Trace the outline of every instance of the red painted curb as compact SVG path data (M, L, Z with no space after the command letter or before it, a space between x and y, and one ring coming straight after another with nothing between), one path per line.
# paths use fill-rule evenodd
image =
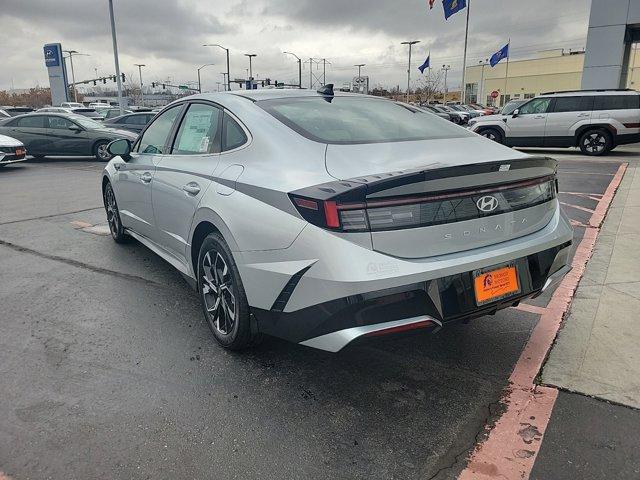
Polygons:
M572 261L572 270L563 280L554 293L546 309L533 331L509 379L509 385L501 402L506 405L506 410L496 422L485 440L476 446L458 480L528 479L536 458L558 394L555 388L536 386L534 382L554 341L564 316L568 312L574 293L592 255L599 229L628 165L622 163L591 217L589 224L592 228L587 228Z

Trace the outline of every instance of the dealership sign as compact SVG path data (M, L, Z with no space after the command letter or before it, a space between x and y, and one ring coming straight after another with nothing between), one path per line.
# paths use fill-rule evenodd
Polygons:
M67 87L68 83L65 62L62 53L62 48L60 43L45 44L43 49L45 62L49 79L51 95L51 105L58 106L63 102L68 101L68 92Z
M60 58L58 44L49 44L44 46L44 51L45 65L48 67L58 67L60 64Z

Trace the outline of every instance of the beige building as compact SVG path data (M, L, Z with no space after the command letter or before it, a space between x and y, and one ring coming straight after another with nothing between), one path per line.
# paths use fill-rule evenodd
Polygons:
M500 105L511 99L524 99L531 98L544 92L568 90L579 90L581 86L584 58L584 51L566 51L562 49L540 51L536 58L523 60L513 60L509 62L508 73L508 78L504 78L507 72L507 61L503 60L493 68L488 64L467 67L466 78L467 98L482 103ZM640 89L640 68L636 68L637 49L633 48L628 79L628 88ZM490 96L493 91L498 92L498 96L494 101Z

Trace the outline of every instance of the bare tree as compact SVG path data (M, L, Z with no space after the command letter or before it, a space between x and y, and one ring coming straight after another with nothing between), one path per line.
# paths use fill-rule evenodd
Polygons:
M427 73L419 78L417 82L418 85L415 91L415 97L417 102L420 103L428 102L433 100L437 97L441 96L444 76L442 71L429 69Z

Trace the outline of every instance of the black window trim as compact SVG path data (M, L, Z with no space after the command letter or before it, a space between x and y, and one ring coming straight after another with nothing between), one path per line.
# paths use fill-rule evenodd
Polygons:
M169 104L162 110L157 114L157 118L158 118L169 110L175 107L179 107L179 110L177 114L176 119L181 118L184 111L184 108L187 102L183 101L183 102ZM147 155L136 150L139 146L143 137L147 129L156 122L149 122L140 133L138 137L132 146L131 151L134 153L141 155ZM172 127L169 132L163 146L164 152L170 145L168 139L172 138L175 132L175 127L176 121L174 120Z
M240 145L232 149L226 150L224 148L224 144L225 132L224 127L225 123L223 118L221 124L221 154L225 154L232 153L245 148L250 145L252 141L252 137L250 131L246 127L242 121L232 112L225 108L224 110L224 114L227 115L238 124L245 134L246 141Z

